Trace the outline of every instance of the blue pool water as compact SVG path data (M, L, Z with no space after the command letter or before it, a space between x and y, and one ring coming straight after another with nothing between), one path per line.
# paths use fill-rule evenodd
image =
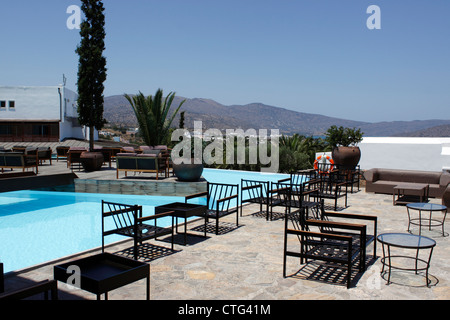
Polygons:
M101 246L101 200L123 203L132 205L136 204L143 206L143 215L153 215L155 206L181 201L184 202L184 197L171 197L113 194L97 194L66 192L29 191L0 193L0 261L4 263L5 272L21 269ZM240 184L241 178L247 179L276 181L289 175L267 174L256 172L234 171L210 169L205 169L203 175L206 180L213 182ZM119 236L109 236L104 238L106 243L110 243L124 239ZM201 199L190 201L196 203L201 203ZM167 220L167 224L171 224L171 220Z
M202 176L208 181L213 182L235 184L240 184L242 179L256 180L263 181L268 181L275 182L281 179L287 178L290 176L287 174L279 174L269 173L253 172L245 171L229 170L211 169L207 168L209 169L204 169Z

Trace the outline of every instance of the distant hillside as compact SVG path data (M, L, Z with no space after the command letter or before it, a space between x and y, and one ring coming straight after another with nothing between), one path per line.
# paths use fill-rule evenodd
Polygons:
M408 137L450 137L450 125L446 124L447 125L442 125L436 126L429 128L412 132L397 135L399 136Z
M195 98L186 100L180 111L185 111L185 123L187 128L193 128L194 120L202 120L204 128L216 128L221 130L241 128L245 130L250 128L257 129L279 129L281 133L286 134L323 135L331 125L360 128L366 136L390 136L401 135L442 125L450 125L450 120L401 121L372 123L356 121L330 117L323 115L298 112L259 103L254 103L246 105L237 105L225 106L213 100L207 99ZM104 115L108 122L133 127L138 125L131 106L123 95L105 97L105 108ZM175 109L184 98L176 97L171 108ZM179 114L173 124L178 127Z

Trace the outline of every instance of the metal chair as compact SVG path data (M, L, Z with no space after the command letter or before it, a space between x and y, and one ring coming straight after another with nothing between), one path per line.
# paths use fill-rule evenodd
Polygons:
M219 219L236 212L236 226L239 226L239 185L235 184L213 183L207 182L207 191L187 196L185 198L186 204L191 199L201 197L206 197L207 208L205 215L206 223L210 219L216 219L215 234L219 235Z
M171 248L173 251L174 245L174 220L173 211L142 217L142 206L106 202L102 200L102 252L104 252L105 245L104 238L109 235L116 234L127 237L132 237L134 241L133 252L135 261L138 259L138 247L143 241L151 239L156 239L161 236L171 234ZM172 216L172 226L169 227L157 226L157 219ZM108 220L112 220L111 227L107 227ZM153 224L145 223L143 222L153 221Z

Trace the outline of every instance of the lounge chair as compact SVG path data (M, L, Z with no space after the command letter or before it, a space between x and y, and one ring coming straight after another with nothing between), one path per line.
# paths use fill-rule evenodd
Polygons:
M87 148L83 147L70 147L69 151L68 152L67 163L67 167L73 170L73 165L77 163L80 170L82 164L81 155L82 153L87 151Z
M14 169L22 169L23 173L27 168L34 168L37 175L38 173L38 163L37 154L33 155L27 155L21 152L5 152L0 154L0 164L1 172L3 173L5 168Z
M154 148L151 146L142 145L144 146L139 146L139 148L137 150L138 153L142 153L147 150L151 150Z
M377 216L364 215L349 213L328 212L324 210L324 205L323 200L318 205L309 208L291 211L286 215L285 224L285 239L283 275L286 276L286 258L289 256L300 257L302 264L310 259L335 263L347 266L347 287L350 286L352 267L359 266L359 272L364 272L366 269L366 264L367 256L366 252L369 245L373 244L373 259L376 255ZM300 242L300 252L288 250L288 235L293 235L297 236ZM365 222L371 222L373 226L370 226ZM349 223L356 220L359 223ZM345 222L338 222L342 219ZM289 227L290 222L293 227Z
M104 238L109 235L116 234L127 237L133 238L133 255L135 260L137 260L139 256L138 247L144 241L171 234L171 248L173 251L174 245L174 220L173 211L147 216L142 216L142 206L107 202L102 200L102 252L105 252L105 245ZM157 226L158 219L165 217L172 217L172 225L168 227ZM153 224L149 224L148 221L153 221ZM107 224L111 225L108 229Z
M58 162L60 158L63 159L67 160L68 154L68 152L70 148L69 146L57 146L56 149L56 157Z
M289 192L284 195L287 196L284 201L287 202L288 206L292 208L302 209L303 208L307 210L310 206L315 206L318 204L317 199L317 195L319 191L317 184L320 180L310 179L312 176L306 178L305 176L297 174L291 174L290 178L286 179L279 180L279 186L285 186L289 188Z
M159 151L156 151L156 153L147 153L142 154L130 153L121 153L117 154L116 161L116 177L118 180L120 171L124 171L126 176L129 171L134 172L145 172L156 173L156 180L159 180L159 173L163 173L167 179L168 175L166 162L166 158L159 156ZM146 153L154 150L148 150Z
M282 195L284 191L287 191L282 188L284 187L276 183L268 181L257 180L241 179L241 207L240 205L242 217L243 204L248 202L249 203L256 203L260 205L260 212L263 213L263 206L265 206L266 217L266 221L273 220L273 208L279 206L280 206L286 209L287 204L285 203L285 199Z
M243 208L243 204L248 202L249 203L256 203L260 205L259 212L263 213L263 205L267 206L266 207L266 218L268 221L269 215L268 189L270 182L268 181L251 180L245 179L241 179L240 196L241 200L240 211L240 216L242 217Z
M211 218L216 220L215 230L215 234L219 235L219 219L236 212L236 226L239 226L239 185L207 182L207 191L191 195L185 196L185 203L188 203L188 200L200 197L206 197L206 201L208 208L205 214L205 218L207 221ZM236 203L231 202L235 199Z
M282 213L283 217L288 211L290 205L289 200L290 187L278 182L271 182L271 186L269 192L269 196L270 220L274 220L274 213L273 209L276 207L280 207L284 208L284 213ZM277 212L277 220L280 214Z
M314 189L317 190L315 194L316 201L320 202L320 201L324 199L328 199L333 200L334 204L334 210L337 210L338 206L338 199L343 198L344 200L344 208L348 207L347 206L348 194L348 189L351 183L349 181L341 179L339 170L333 170L326 174L321 175L315 180L310 180L308 186L309 184L310 189Z
M36 151L37 152L39 164L42 165L43 161L49 160L51 166L52 162L52 149L49 147L38 147Z

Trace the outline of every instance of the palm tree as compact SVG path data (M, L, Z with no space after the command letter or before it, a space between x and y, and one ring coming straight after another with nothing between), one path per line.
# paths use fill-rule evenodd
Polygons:
M170 108L175 97L175 93L171 92L164 100L162 90L158 89L155 95L146 97L139 91L139 94L132 97L126 94L124 95L131 105L135 113L139 126L140 133L147 145L151 146L168 144L169 140L170 127L175 117L182 105L187 100L183 100L173 114L169 115Z

